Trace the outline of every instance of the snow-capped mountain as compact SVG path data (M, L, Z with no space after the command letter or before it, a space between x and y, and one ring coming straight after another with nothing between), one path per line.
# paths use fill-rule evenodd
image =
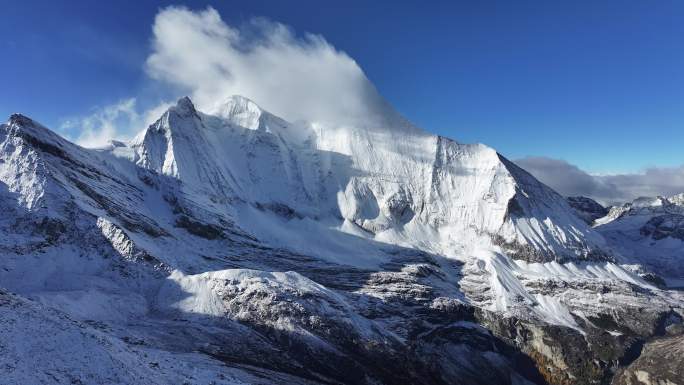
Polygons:
M0 206L6 214L0 220L0 287L0 315L10 326L0 326L1 345L11 353L0 357L0 373L18 384L39 377L42 382L121 383L386 384L605 383L637 357L641 346L655 336L670 333L681 323L684 295L655 285L648 265L637 265L618 247L578 217L565 199L487 146L463 144L422 131L391 110L379 118L356 123L288 122L266 111L247 98L235 96L202 113L185 97L129 143L114 142L107 148L84 150L23 115L13 115L0 129ZM60 360L32 354L47 343Z
M482 145L463 145L446 138L431 135L398 118L358 127L312 124L293 125L262 110L254 103L242 97L233 97L218 108L213 116L197 112L186 97L132 143L135 164L181 181L185 187L195 189L217 201L236 201L287 212L296 217L320 221L343 219L344 230L379 241L406 245L456 257L474 238L493 238L519 250L529 246L530 252L520 258L547 260L570 258L584 259L601 252L602 240L574 217L561 197L489 148ZM356 257L349 264L358 264Z
M615 250L619 251L626 261L645 266L665 280L664 284L668 284L672 286L684 286L684 194L680 194L670 197L643 197L620 206L615 206L611 208L607 215L596 220L595 225L597 230L602 234Z

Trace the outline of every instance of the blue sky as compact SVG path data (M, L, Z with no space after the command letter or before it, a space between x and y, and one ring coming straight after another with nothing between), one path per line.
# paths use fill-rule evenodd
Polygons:
M651 166L672 167L684 164L684 22L684 3L673 1L471 2L341 2L336 5L315 1L224 1L211 3L228 25L239 25L258 15L290 26L299 34L309 32L322 35L331 45L353 57L377 88L400 112L425 129L466 142L484 142L511 158L538 156L563 159L593 173L634 172ZM155 2L27 1L3 3L3 21L0 25L0 116L21 111L56 129L66 121L134 95L141 109L152 107L169 94L168 87L149 78L144 68L151 50L152 26L156 14L164 5L184 3ZM199 1L184 4L198 11L210 3Z

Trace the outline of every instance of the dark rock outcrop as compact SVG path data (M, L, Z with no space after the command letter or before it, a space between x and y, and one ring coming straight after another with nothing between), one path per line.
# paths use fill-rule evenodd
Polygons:
M567 201L574 210L577 215L588 224L591 225L597 219L603 217L608 214L608 209L603 206L591 198L580 196L574 197L566 197Z

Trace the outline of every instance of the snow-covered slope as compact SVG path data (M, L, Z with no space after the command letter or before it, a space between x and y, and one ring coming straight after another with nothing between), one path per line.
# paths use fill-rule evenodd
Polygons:
M339 126L333 122L288 122L268 113L246 98L235 96L205 114L184 97L130 143L113 142L107 149L85 149L70 143L24 115L14 115L0 129L0 230L0 286L13 292L0 307L0 316L23 321L0 326L0 336L34 333L29 345L40 346L50 326L68 333L50 345L55 353L71 357L92 350L92 361L32 359L17 338L2 337L0 346L10 346L11 355L0 355L0 364L9 369L23 357L44 373L60 372L59 381L138 383L342 383L355 384L542 383L594 383L609 376L632 346L656 335L665 323L681 323L682 293L658 289L648 278L648 266L637 266L574 213L565 199L485 145L466 145L422 131L391 111L383 118ZM62 346L72 328L86 328L75 346ZM30 383L25 363L12 381ZM654 224L653 234L662 234L666 226ZM145 367L139 357L155 357ZM89 335L104 339L91 344ZM200 368L189 377L189 366Z
M270 382L239 368L227 366L220 361L195 352L185 352L157 349L148 345L142 340L126 336L117 339L103 324L85 323L73 319L67 314L4 291L0 291L0 340L3 344L0 369L3 384L135 384L162 385L166 384L223 385L265 384ZM260 375L272 377L273 382L300 384L308 383L286 375L265 371Z
M322 221L344 219L338 225L344 229L383 242L404 244L445 255L456 256L475 238L489 237L504 245L521 258L543 260L586 258L603 256L603 240L575 217L563 198L486 146L460 144L449 139L428 134L402 120L370 121L368 126L337 126L333 124L309 123L291 124L268 113L249 100L236 96L219 106L213 116L198 112L186 97L134 141L135 162L141 166L180 180L186 189L201 190L216 202L242 202L293 217ZM287 233L280 241L287 243Z
M669 284L673 286L684 286L684 206L683 193L670 197L642 197L621 206L613 206L605 217L597 219L595 225L597 230L602 233L614 249L618 250L623 256L625 261L645 266L659 275Z

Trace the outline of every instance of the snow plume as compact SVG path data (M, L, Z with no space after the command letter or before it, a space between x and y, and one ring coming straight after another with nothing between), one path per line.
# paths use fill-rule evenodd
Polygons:
M389 108L352 58L331 46L321 35L307 34L300 37L285 25L263 19L255 19L239 27L226 24L216 10L210 7L201 11L193 11L183 7L169 7L161 10L156 16L153 27L153 51L146 61L146 70L151 77L177 88L179 94L187 93L201 110L210 111L229 96L239 94L252 99L266 109L289 120L346 122L350 119L367 118L384 112Z
M105 146L111 139L127 139L132 133L136 129L141 125L141 118L137 111L135 98L128 98L107 106L94 109L92 113L84 117L72 118L67 120L60 126L60 130L64 133L67 138L72 140L82 146L91 148ZM78 132L73 136L72 132Z
M67 138L87 147L104 146L110 139L127 139L159 118L180 96L189 95L200 111L211 113L232 95L241 95L251 99L267 110L291 121L332 122L336 124L355 123L360 120L366 123L373 122L373 118L385 118L398 116L379 94L353 59L343 52L337 50L320 35L308 34L299 37L287 26L258 17L239 27L226 24L216 10L210 7L199 11L173 6L161 9L154 19L151 51L145 63L146 73L166 91L158 104L142 96L139 105L133 97L105 107L95 109L89 116L68 119L60 128ZM157 106L152 108L141 107L140 104Z
M677 167L647 168L642 172L638 173L603 175L592 175L563 160L541 157L528 157L514 161L521 167L525 169L541 181L551 187L564 196L585 196L590 197L604 204L613 204L626 202L642 196L669 196L684 192L684 165Z

